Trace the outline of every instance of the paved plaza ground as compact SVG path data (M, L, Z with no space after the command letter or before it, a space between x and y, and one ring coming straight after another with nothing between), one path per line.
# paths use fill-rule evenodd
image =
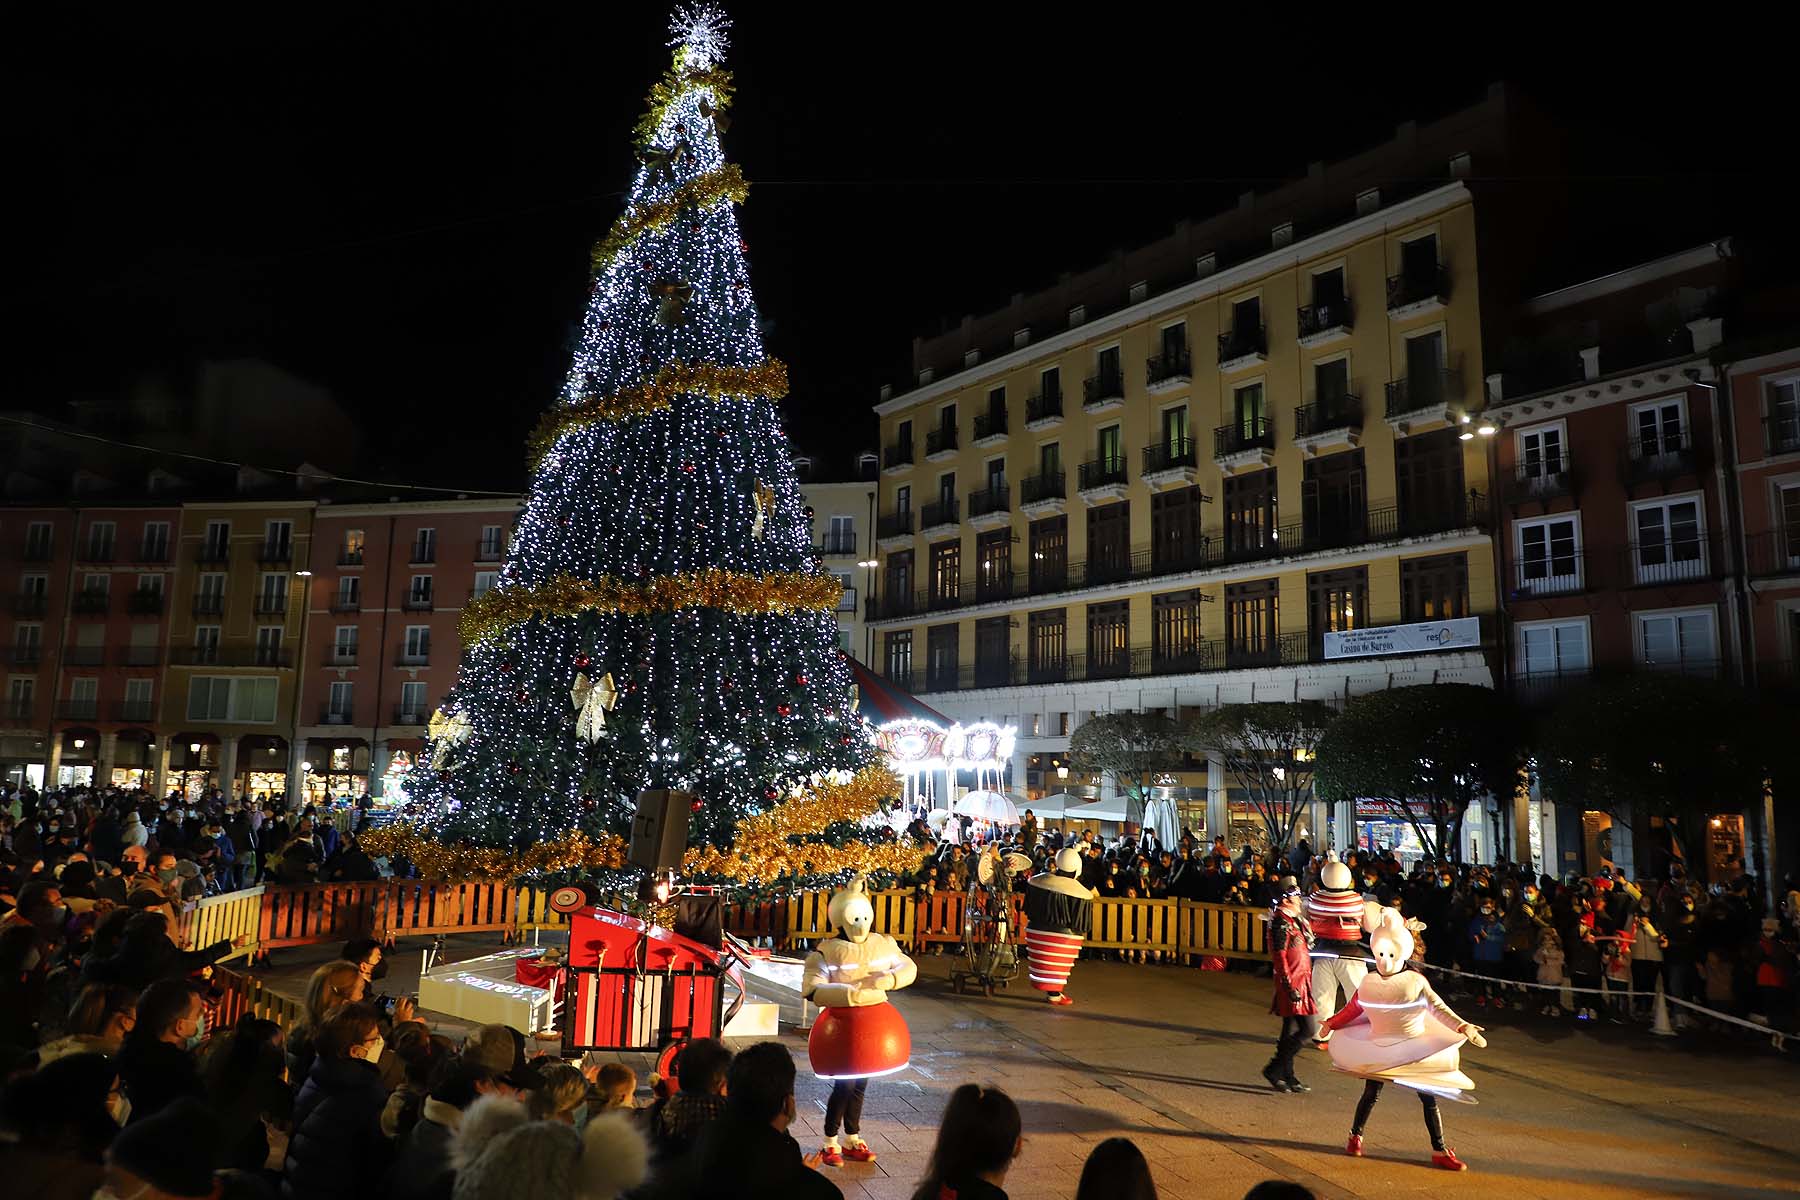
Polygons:
M1479 1105L1444 1104L1448 1140L1472 1168L1461 1176L1432 1169L1418 1104L1411 1094L1389 1087L1370 1122L1365 1160L1349 1160L1340 1153L1361 1082L1329 1071L1326 1054L1305 1050L1299 1074L1315 1089L1304 1097L1274 1094L1259 1079L1278 1022L1267 1014L1270 983L1252 975L1122 963L1080 962L1071 981L1072 1008L1052 1009L1020 982L992 999L954 995L946 982L952 958L926 957L916 986L895 996L913 1031L912 1067L871 1084L863 1130L880 1161L829 1172L852 1200L904 1200L924 1166L944 1102L954 1086L971 1081L1002 1086L1021 1104L1027 1146L1006 1187L1015 1199L1072 1197L1082 1163L1095 1142L1113 1135L1130 1136L1144 1149L1165 1198L1238 1198L1256 1181L1277 1176L1303 1183L1323 1198L1436 1196L1498 1198L1702 1196L1744 1198L1800 1194L1800 1064L1759 1042L1655 1038L1635 1026L1584 1026L1466 1008L1463 1015L1489 1027L1490 1047L1463 1054ZM806 1072L803 1035L785 1035L801 1065L799 1140L816 1150L826 1089ZM285 951L265 976L290 995L327 950ZM417 944L402 943L384 991L407 991L418 970ZM491 948L475 939L452 939L449 954L462 958Z

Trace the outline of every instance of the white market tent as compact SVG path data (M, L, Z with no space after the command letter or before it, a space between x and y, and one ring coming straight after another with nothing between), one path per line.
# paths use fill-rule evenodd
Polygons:
M1121 823L1129 820L1127 799L1121 795L1095 801L1066 809L1063 815L1064 819L1071 822L1102 822Z
M1087 798L1060 792L1038 799L1018 803L1021 814L1028 809L1041 821L1062 819L1068 809L1088 803Z

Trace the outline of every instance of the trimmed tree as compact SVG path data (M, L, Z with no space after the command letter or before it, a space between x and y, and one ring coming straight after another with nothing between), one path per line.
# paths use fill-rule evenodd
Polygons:
M1218 756L1265 825L1272 848L1284 852L1289 848L1304 805L1312 798L1320 741L1339 715L1329 704L1311 700L1294 702L1261 702L1225 705L1195 717L1188 730L1193 748Z
M1078 770L1089 773L1114 776L1127 801L1127 819L1141 822L1148 795L1159 775L1179 768L1187 742L1180 725L1169 717L1139 712L1117 712L1096 716L1081 725L1070 738L1070 764Z
M1372 692L1352 699L1319 741L1315 784L1322 799L1382 801L1413 828L1427 854L1437 860L1460 859L1462 823L1469 804L1484 794L1512 797L1522 774L1516 714L1507 698L1492 689L1462 684L1431 684Z

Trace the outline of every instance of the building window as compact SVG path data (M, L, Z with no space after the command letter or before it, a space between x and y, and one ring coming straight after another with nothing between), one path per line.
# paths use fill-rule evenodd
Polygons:
M1255 445L1268 434L1269 430L1266 419L1263 384L1259 382L1236 387L1233 392L1233 416L1237 438L1231 449Z
M1712 609L1690 610L1635 614L1638 659L1644 665L1653 669L1676 671L1687 674L1716 675L1719 661L1714 616Z
M1004 598L1012 593L1012 579L1010 558L1013 536L1010 530L1002 528L979 534L976 539L977 561L977 598L982 600Z
M1517 448L1520 481L1529 489L1542 488L1562 475L1566 471L1564 446L1565 428L1559 423L1521 431L1518 435Z
M1152 494L1152 568L1159 571L1194 569L1204 564L1204 541L1201 531L1202 495L1198 487L1187 487Z
M429 575L413 575L410 582L407 601L410 608L430 608L433 600L433 577Z
M1062 737L1068 737L1071 733L1071 716L1068 711L1057 712L1057 736Z
M288 575L283 572L265 572L260 577L258 601L258 612L266 614L286 613L288 588Z
M336 606L340 611L353 611L360 607L360 576L346 575L339 578Z
M884 637L885 677L903 687L910 687L912 675L912 630L887 633Z
M1088 605L1088 678L1113 678L1130 675L1129 628L1129 601L1122 600Z
M97 678L89 677L71 678L70 705L69 718L92 720L98 716L98 694L99 682Z
M336 724L348 724L353 716L354 702L354 684L349 681L333 681L330 686L327 714L328 722Z
M43 574L28 574L20 577L20 595L40 599L47 597L48 576Z
M485 595L497 585L498 571L479 571L475 573L472 595L475 599Z
M1577 513L1552 517L1514 522L1518 590L1521 594L1542 595L1581 590L1583 571L1580 523Z
M34 623L20 623L15 626L14 653L14 662L22 665L36 663L41 659L42 636L42 625Z
M1708 570L1700 497L1691 497L1662 499L1632 505L1633 564L1636 583L1654 584L1703 578Z
M954 506L956 498L956 476L954 472L947 472L940 475L938 481L939 487L938 502L946 513L954 513ZM954 521L954 516L950 516L950 520Z
M1160 414L1161 444L1166 462L1172 465L1180 464L1191 465L1192 446L1190 439L1190 413L1186 403L1161 410Z
M833 514L829 520L829 528L821 551L826 554L851 554L856 552L855 522L853 515Z
M495 561L503 556L505 545L504 530L502 525L483 525L478 547L478 557L484 561Z
M213 520L207 522L203 542L203 554L207 561L223 561L229 557L231 530L229 521Z
M283 629L279 626L261 626L256 631L256 663L260 666L284 666L282 649L283 637Z
M1202 669L1201 594L1196 588L1154 596L1152 600L1152 669L1156 671L1192 671Z
M166 521L145 522L140 545L139 560L146 563L158 563L167 562L171 528L170 523Z
M1279 660L1277 633L1278 625L1278 582L1273 579L1226 585L1227 664L1233 666L1275 665Z
M93 597L102 602L110 596L110 588L111 576L103 573L91 573L85 575L83 579L82 592L84 596Z
M1323 416L1336 417L1344 407L1349 393L1349 361L1347 357L1339 357L1326 361L1319 362L1314 365L1314 403L1318 405Z
M1311 277L1311 301L1315 308L1326 309L1336 315L1346 299L1344 270L1341 266L1313 273ZM1341 322L1341 313L1336 320L1328 320L1322 328Z
M356 661L358 649L359 629L356 625L340 625L335 628L334 653L334 661L339 664L350 664Z
M1225 477L1223 484L1225 534L1227 555L1254 555L1276 549L1277 509L1275 470L1267 469L1246 474Z
M1415 411L1442 405L1450 399L1444 387L1444 370L1446 359L1444 336L1442 330L1434 330L1406 337L1405 344L1406 379L1403 411Z
M165 586L165 576L160 573L144 573L136 576L136 594L143 596L153 596L160 597L164 594Z
M1161 354L1164 363L1172 365L1179 362L1188 349L1187 333L1185 322L1178 322L1162 327L1159 333Z
M430 630L429 626L415 625L405 627L403 657L404 665L423 665L428 662L430 646Z
M1348 631L1368 626L1368 576L1366 566L1322 572L1309 573L1307 577L1308 601L1308 627L1310 642L1315 657L1322 657L1324 633Z
M1361 448L1305 460L1301 492L1304 546L1307 550L1346 547L1365 541L1367 526L1366 476Z
M958 682L959 627L955 624L931 626L927 632L928 655L927 672L927 688L933 691L955 690Z
M1096 357L1096 378L1101 394L1115 394L1122 385L1121 358L1121 349L1117 344L1100 350Z
M116 543L116 523L111 521L95 521L90 525L86 558L93 562L109 562L114 558Z
M1010 638L1011 620L1007 616L979 620L975 626L975 683L977 687L989 687L1004 686L1010 682Z
M16 719L30 719L34 716L35 700L35 677L15 677L8 680L8 700L6 716Z
M887 613L899 613L909 611L913 602L913 552L909 550L891 553L886 560L886 579Z
M53 525L49 522L36 521L28 523L24 552L25 558L29 561L40 561L47 560L51 554L53 538Z
M1777 454L1800 450L1800 379L1786 379L1770 384L1767 422L1765 433L1766 454Z
M1030 559L1028 570L1030 590L1034 593L1057 590L1065 586L1067 575L1067 516L1057 516L1031 522L1029 527Z
M911 485L900 485L895 488L893 512L897 515L911 513ZM906 531L910 532L910 525Z
M1774 499L1774 508L1776 524L1772 532L1779 562L1790 570L1800 566L1800 485L1784 485L1776 488Z
M930 548L930 603L935 607L954 605L960 601L960 539L932 544Z
M1569 676L1585 675L1591 667L1587 619L1563 621L1522 622L1515 625L1515 668L1522 687L1528 693L1537 691L1550 681Z
M193 662L202 665L218 662L221 631L221 627L216 625L200 625L195 627L193 641Z
M125 681L123 719L133 721L147 721L152 719L153 699L153 681L148 679L134 678Z
M1060 384L1060 367L1052 367L1041 370L1040 374L1039 397L1053 412L1060 411L1060 403L1062 394Z
M1400 569L1402 621L1411 623L1459 618L1469 616L1467 557L1462 553L1403 560Z
M257 678L196 676L191 679L186 718L191 721L242 723L272 723L276 716L278 679L271 677Z
M286 520L270 520L265 522L265 538L263 546L265 561L282 562L291 560L293 523Z
M427 695L427 684L422 681L408 681L401 684L400 704L399 708L401 723L408 724L422 724L429 709Z
M1653 461L1677 454L1686 448L1685 402L1680 396L1635 406L1630 410L1632 458Z
M1088 509L1088 582L1094 583L1126 579L1130 574L1129 516L1129 501L1120 501Z
M436 530L430 527L421 527L416 532L412 545L410 562L418 564L435 563Z
M364 562L365 548L365 531L360 529L347 529L344 533L343 543L340 552L340 565L353 566L360 565Z
M1030 678L1032 682L1045 682L1060 681L1066 677L1066 612L1062 609L1032 612L1028 618L1028 649Z

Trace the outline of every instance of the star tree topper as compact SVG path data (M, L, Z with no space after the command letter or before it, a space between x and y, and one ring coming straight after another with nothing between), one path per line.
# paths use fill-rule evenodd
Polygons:
M697 70L704 70L722 61L728 46L728 32L732 23L717 5L710 3L680 5L671 17L669 46L684 50L684 65Z

